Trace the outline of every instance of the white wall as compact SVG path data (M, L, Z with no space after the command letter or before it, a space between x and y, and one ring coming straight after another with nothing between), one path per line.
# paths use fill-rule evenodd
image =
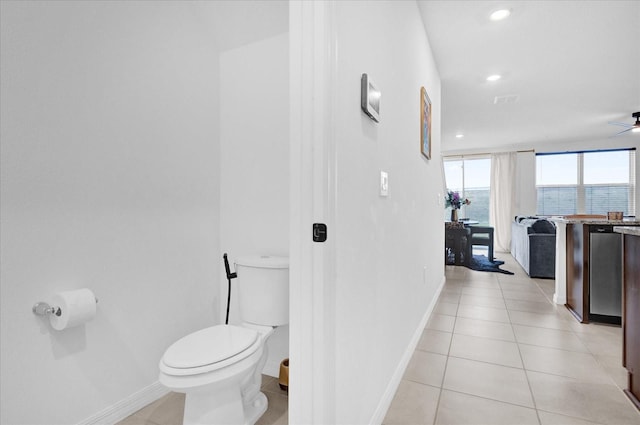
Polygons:
M1 386L2 424L72 424L89 417L157 381L157 363L167 346L188 332L216 322L219 316L217 296L220 262L218 255L219 220L217 104L218 60L204 27L197 23L198 10L189 5L177 8L175 3L121 2L1 2L1 149ZM56 332L30 310L35 301L47 301L54 292L82 287L92 288L99 299L97 318L82 327Z
M280 35L222 52L220 58L220 129L221 157L220 244L222 252L228 252L231 265L237 256L258 255L289 256L289 110L288 33ZM269 356L264 373L278 377L280 360L288 356L288 326L278 328L268 343ZM236 285L237 281L233 281L230 314L230 323L240 322ZM227 282L222 279L221 294L221 311L226 312Z
M334 231L336 253L335 346L335 366L335 382L336 423L351 424L372 423L388 391L399 363L407 351L444 277L443 252L442 194L440 138L441 101L440 80L417 6L414 2L377 1L373 2L345 1L335 4L335 80L332 87L334 101L336 165L336 227ZM426 160L420 153L420 87L425 86L433 105L432 160ZM367 72L382 92L380 123L372 122L360 109L360 77ZM380 170L389 174L389 197L379 196Z

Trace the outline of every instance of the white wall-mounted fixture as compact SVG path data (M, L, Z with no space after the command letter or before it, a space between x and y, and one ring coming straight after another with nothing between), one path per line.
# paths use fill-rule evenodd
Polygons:
M384 171L380 171L380 196L384 197L388 196L388 173Z

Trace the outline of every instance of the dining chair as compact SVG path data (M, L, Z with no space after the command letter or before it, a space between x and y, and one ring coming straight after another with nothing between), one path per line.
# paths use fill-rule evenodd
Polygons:
M469 226L470 232L470 249L471 253L474 245L487 246L488 248L488 257L490 261L494 261L494 228L486 226Z

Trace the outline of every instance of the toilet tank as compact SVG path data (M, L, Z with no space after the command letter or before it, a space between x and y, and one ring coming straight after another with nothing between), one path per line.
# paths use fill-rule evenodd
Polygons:
M259 325L276 326L284 325L289 323L289 261L288 257L266 256L256 256L252 257L240 257L236 260L235 265L237 276L238 298L241 320Z

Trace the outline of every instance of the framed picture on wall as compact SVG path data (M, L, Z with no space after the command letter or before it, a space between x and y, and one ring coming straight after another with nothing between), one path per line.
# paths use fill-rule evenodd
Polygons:
M420 135L421 152L427 159L431 159L431 146L432 142L431 135L431 126L432 107L431 102L424 87L421 87L420 94Z

